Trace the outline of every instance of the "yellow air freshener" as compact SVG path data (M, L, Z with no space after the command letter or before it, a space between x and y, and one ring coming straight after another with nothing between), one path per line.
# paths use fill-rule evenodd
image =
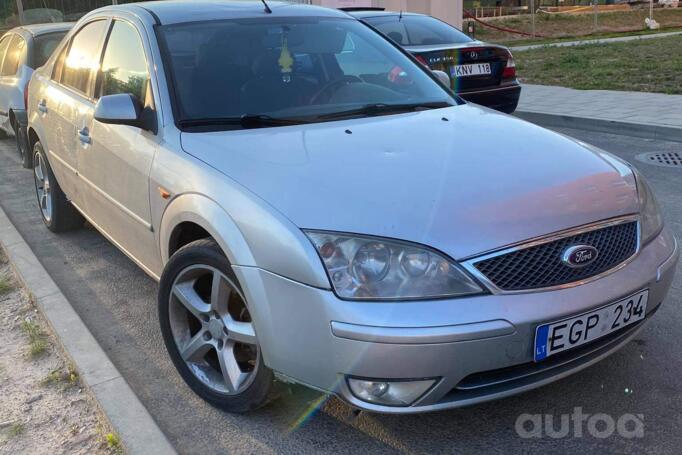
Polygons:
M285 34L283 34L282 43L282 50L278 61L279 67L280 65L283 81L287 83L291 81L291 74L293 70L294 60L288 48L288 40Z

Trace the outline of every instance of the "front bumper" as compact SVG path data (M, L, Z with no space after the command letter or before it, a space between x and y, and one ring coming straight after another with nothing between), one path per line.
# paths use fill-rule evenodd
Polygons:
M414 302L357 302L341 301L329 290L313 288L256 268L235 267L235 271L245 291L251 310L266 364L275 371L297 382L337 395L354 406L375 412L396 413L426 412L462 406L499 398L535 388L581 370L616 351L636 335L645 321L587 345L550 358L537 364L532 361L535 329L538 325L589 311L647 288L650 292L647 319L660 307L671 284L679 257L677 245L670 231L666 228L654 241L645 246L628 265L598 280L576 287L554 291L506 295L488 295L457 299ZM366 403L354 397L346 382L347 376L382 379L440 378L433 387L409 407L393 407Z

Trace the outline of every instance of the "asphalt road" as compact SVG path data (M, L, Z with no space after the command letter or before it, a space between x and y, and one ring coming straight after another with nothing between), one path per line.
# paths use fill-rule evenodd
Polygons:
M231 415L215 410L193 395L175 372L163 346L156 317L156 284L91 228L59 236L50 233L41 223L35 198L31 172L21 169L14 145L8 141L0 141L0 204L116 365L180 453L213 454L228 453L501 453L592 452L629 453L680 453L682 441L682 351L679 347L682 323L682 273L678 273L669 299L636 340L603 362L559 382L519 396L469 408L416 416L353 415L349 406L297 386L272 405L249 415ZM644 436L629 439L616 434L602 440L590 435L584 423L582 437L576 437L575 425L564 438L519 438L514 426L521 414L550 414L559 430L561 415L571 415L578 406L584 414L606 413L615 420L627 413L643 417ZM669 224L682 240L682 170L637 164L655 188ZM682 144L563 129L567 133L631 160L637 153L659 151L680 151Z

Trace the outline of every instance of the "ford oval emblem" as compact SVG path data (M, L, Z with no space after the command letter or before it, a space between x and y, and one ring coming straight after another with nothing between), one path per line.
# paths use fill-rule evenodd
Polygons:
M597 248L589 245L576 245L568 248L563 252L562 259L563 263L572 268L580 268L588 266L593 263L598 258L599 252Z

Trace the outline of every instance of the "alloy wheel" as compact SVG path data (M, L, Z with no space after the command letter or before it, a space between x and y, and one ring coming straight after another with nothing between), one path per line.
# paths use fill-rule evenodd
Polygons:
M205 385L218 393L236 395L248 388L255 378L261 358L253 324L242 293L228 277L216 268L206 265L195 265L184 269L178 276L173 284L170 295L169 310L171 332L180 356L194 376Z
M34 170L34 176L36 191L40 208L44 219L49 223L52 217L52 208L51 187L48 170L41 153L37 153L35 157Z

